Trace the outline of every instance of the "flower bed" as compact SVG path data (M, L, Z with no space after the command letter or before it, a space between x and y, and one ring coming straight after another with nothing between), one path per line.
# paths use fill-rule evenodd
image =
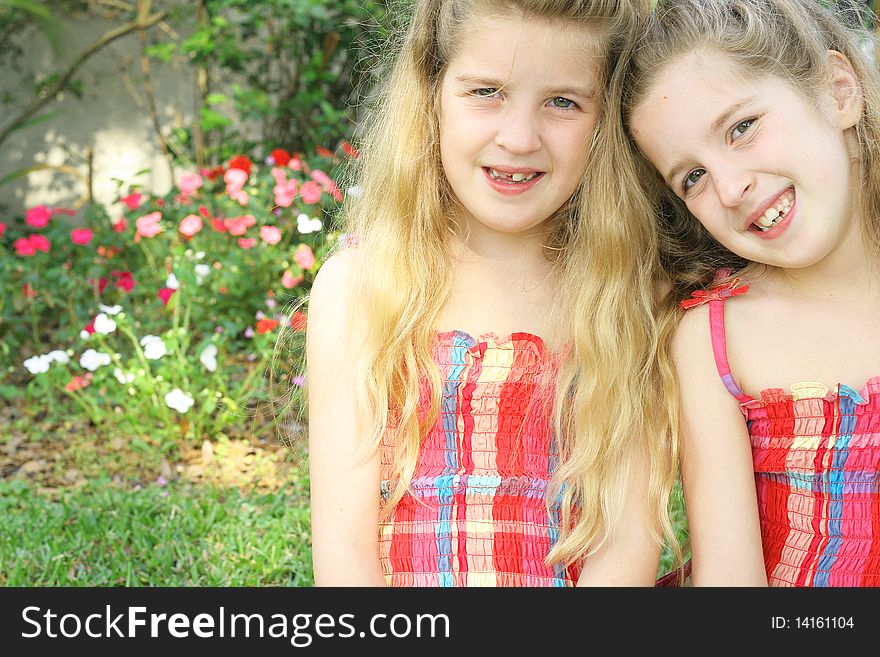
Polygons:
M321 148L310 158L275 148L260 164L241 154L222 167L180 174L175 190L161 198L130 184L120 184L120 197L115 207L88 206L81 212L44 206L30 207L22 221L0 221L0 362L5 363L5 396L12 396L10 382L26 381L25 399L53 406L59 395L67 396L94 424L118 426L137 432L196 441L246 419L248 402L267 398L265 378L280 330L301 337L307 317L298 307L326 253L338 237L328 228L344 194L330 174L342 159L358 155L348 144L337 154ZM297 404L302 384L301 339L279 361L279 382Z

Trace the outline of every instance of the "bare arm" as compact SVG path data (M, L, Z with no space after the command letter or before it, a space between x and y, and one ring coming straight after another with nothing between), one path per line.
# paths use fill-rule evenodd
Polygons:
M660 546L652 535L647 521L648 499L648 469L643 459L634 473L626 494L625 501L616 529L610 541L598 552L586 559L577 586L653 586L659 566Z
M356 336L350 335L352 306L348 294L349 255L343 253L331 258L322 267L311 290L307 339L310 485L311 489L312 549L315 583L320 586L385 586L378 553L378 525L380 472L378 451L367 447L369 436L364 435L364 423L357 413L355 384L349 364L358 344Z
M762 552L753 464L747 428L737 401L726 389L716 369L712 351L707 306L687 312L674 338L673 353L680 387L682 428L681 467L693 562L692 581L695 586L766 586L767 582Z

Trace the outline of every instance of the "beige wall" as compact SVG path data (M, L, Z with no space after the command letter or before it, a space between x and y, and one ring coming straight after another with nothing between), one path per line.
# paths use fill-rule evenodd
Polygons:
M140 61L140 42L134 32L112 43L85 63L75 78L83 82L83 98L77 98L67 91L41 111L61 111L50 120L14 133L0 147L0 179L12 172L35 164L72 165L85 175L87 171L85 160L89 146L94 149L94 194L97 201L112 203L117 195L114 178L137 182L156 193L166 193L171 185L169 170L160 150L147 107ZM39 171L0 186L0 204L5 205L7 218L23 213L24 208L39 204L72 205L84 192L84 185L74 177L48 170ZM63 26L63 51L56 54L38 30L24 35L28 53L21 61L24 66L45 73L65 70L81 52L108 30L119 24L97 20L78 22L65 20ZM177 124L189 124L192 115L193 95L189 69L181 62L165 64L151 60L154 86L161 123L166 130ZM3 107L0 125L4 126L15 112ZM135 179L134 174L143 168L151 170ZM19 100L30 100L29 93L19 93ZM8 76L0 87L9 90ZM118 204L110 210L119 212Z

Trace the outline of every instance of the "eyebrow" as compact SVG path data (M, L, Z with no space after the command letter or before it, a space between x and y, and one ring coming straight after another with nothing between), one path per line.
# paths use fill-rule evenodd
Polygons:
M705 138L709 138L719 130L724 125L729 122L732 116L741 110L741 109L754 101L756 97L752 96L738 101L726 108L712 123L705 132ZM667 183L671 188L673 180L677 177L681 170L687 167L686 161L677 161L669 171L665 178Z
M596 91L590 87L580 87L576 85L545 88L542 93L548 96L565 96L574 95L582 97L586 99L594 99L597 95ZM503 88L506 83L494 78L475 75L469 75L465 74L456 77L455 80L460 83L468 85L494 87L499 88Z

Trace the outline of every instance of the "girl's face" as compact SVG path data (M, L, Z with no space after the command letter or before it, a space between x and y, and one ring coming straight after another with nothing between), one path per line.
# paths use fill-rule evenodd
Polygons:
M445 72L441 85L439 102L441 159L446 177L464 212L459 220L497 232L515 234L540 226L570 198L585 172L589 148L599 109L597 38L582 27L563 22L496 16L483 18L463 36L460 48Z
M860 88L848 61L836 52L828 56L832 77L826 89L820 90L817 101L810 101L784 81L775 77L749 78L724 54L695 51L666 66L633 114L630 127L636 143L676 195L719 243L742 258L783 268L801 268L817 264L859 232L854 189L852 128L861 116Z

